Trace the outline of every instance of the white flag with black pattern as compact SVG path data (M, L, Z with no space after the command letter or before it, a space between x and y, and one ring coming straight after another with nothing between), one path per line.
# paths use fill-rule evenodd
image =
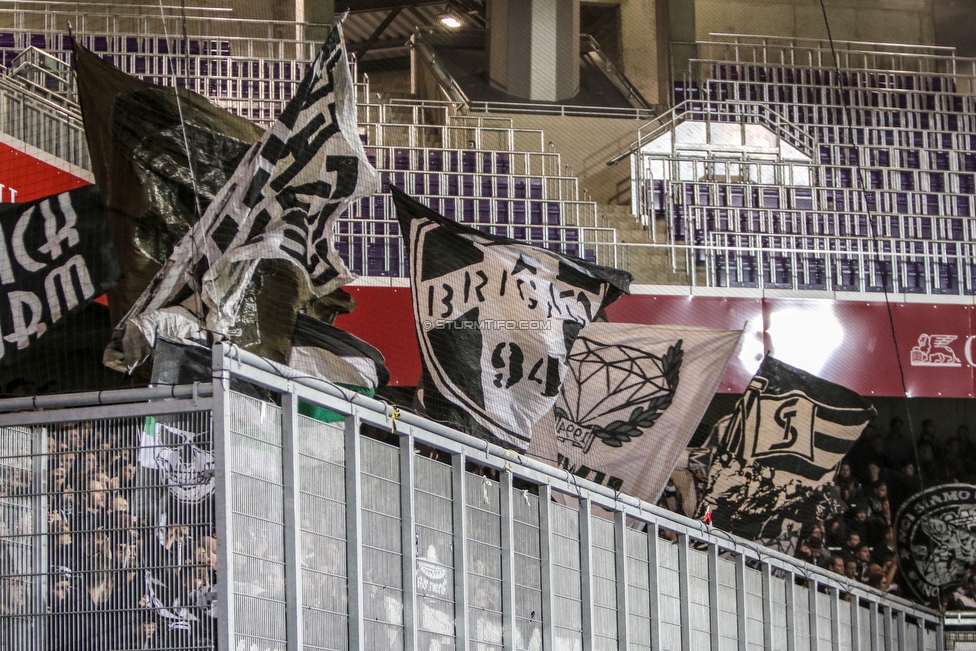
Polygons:
M599 311L629 288L630 274L506 238L492 236L451 221L394 189L393 194L402 233L408 238L412 295L425 377L423 402L431 418L447 421L472 434L523 452L529 447L533 425L554 406L566 369L567 355L581 329L594 319Z
M833 477L834 470L877 412L870 403L852 390L820 378L767 356L732 413L717 425L721 439L699 507L700 515L711 507L714 526L749 539L760 540L789 552L803 523L822 519L826 498L821 488Z
M354 84L348 62L340 25L336 26L282 114L247 154L200 220L175 248L171 256L121 323L125 327L126 363L129 368L142 361L158 335L176 339L202 340L204 330L224 337L233 329L243 294L258 262L263 259L282 259L292 262L304 273L312 293L323 297L354 278L335 249L332 237L333 223L351 202L380 191L379 176L367 158L358 133ZM137 328L145 342L127 332Z
M710 403L742 332L684 326L594 323L583 329L573 346L568 362L568 372L553 413L540 421L534 429L530 454L578 476L655 503Z
M332 325L304 314L298 313L296 319L288 365L303 374L341 384L372 389L384 386L389 382L390 376L381 352L361 339Z

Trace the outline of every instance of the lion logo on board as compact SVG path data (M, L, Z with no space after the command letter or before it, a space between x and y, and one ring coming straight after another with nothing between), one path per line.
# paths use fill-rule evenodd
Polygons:
M949 344L958 339L956 335L937 334L933 335L923 333L919 335L917 345L910 350L910 361L912 366L935 366L958 367L962 365L960 360Z

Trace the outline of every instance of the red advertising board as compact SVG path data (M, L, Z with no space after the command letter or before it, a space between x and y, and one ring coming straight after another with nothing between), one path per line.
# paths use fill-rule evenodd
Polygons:
M91 176L87 171L64 162L54 156L36 149L18 141L11 140L7 135L0 138L0 202L26 202L74 189L90 183Z
M790 298L633 294L623 296L606 310L611 321L624 323L673 324L744 330L744 335L718 391L741 394L766 351L785 362L866 395L964 398L973 396L976 361L976 318L973 304L898 302ZM414 386L419 379L421 367L409 291L406 287L347 287L358 303L354 313L340 317L336 323L379 348L386 356L394 385Z

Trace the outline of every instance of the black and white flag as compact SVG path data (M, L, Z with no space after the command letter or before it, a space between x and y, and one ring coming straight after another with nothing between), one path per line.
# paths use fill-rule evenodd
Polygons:
M390 378L382 353L357 337L334 326L304 314L297 314L288 365L305 374L347 386L374 389L386 385Z
M159 483L165 486L172 500L179 504L200 504L215 492L215 471L212 443L209 432L200 434L162 424L149 417L141 436L138 460L140 466L159 473Z
M714 526L738 535L776 545L788 552L803 523L813 521L826 502L822 488L832 478L836 467L866 426L877 415L874 407L857 393L767 356L731 415L720 422L720 442L698 510L701 515L711 506Z
M595 322L584 328L575 342L568 360L568 371L553 413L536 424L529 453L576 475L655 503L709 404L742 332L680 326L657 326Z
M324 296L354 278L333 246L332 229L335 220L351 202L380 191L379 176L367 158L358 133L354 87L340 26L336 26L281 116L245 156L230 179L213 200L204 215L175 248L172 255L124 319L126 359L130 368L144 359L158 334L173 339L205 340L204 330L224 337L232 331L243 294L260 259L280 259L290 261L303 271L313 295ZM134 328L140 336L129 336Z
M35 340L60 322L66 315L78 311L115 285L122 276L105 220L105 205L98 187L90 185L25 204L10 204L0 207L0 227L2 231L2 247L0 251L0 329L3 339L0 348L0 363L9 363L22 354Z
M554 407L566 370L567 355L581 329L593 320L601 308L629 289L630 274L501 237L487 235L447 219L394 189L394 199L403 235L408 238L412 295L425 376L424 404L431 417L450 422L471 433L521 451L527 450L534 424Z
M898 511L895 522L899 568L905 584L917 600L937 608L948 604L948 610L976 610L976 601L971 590L965 584L976 561L976 486L969 484L943 484L918 492L906 501Z

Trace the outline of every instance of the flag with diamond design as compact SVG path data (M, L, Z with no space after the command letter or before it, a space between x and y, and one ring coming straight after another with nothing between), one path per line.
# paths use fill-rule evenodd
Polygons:
M877 413L874 407L857 393L767 356L732 413L718 423L719 444L698 509L701 516L711 507L714 525L726 531L776 547L787 553L792 553L802 525L825 517L829 502L822 488L832 479L834 470L866 426Z
M522 452L528 448L534 424L554 406L566 369L567 355L580 330L595 318L601 309L629 288L631 274L513 240L486 234L449 220L394 189L393 194L402 233L408 238L412 296L423 365L423 403L430 417L448 422L472 434Z
M146 358L157 336L206 343L211 337L224 338L233 332L238 311L258 262L267 258L292 262L303 274L313 295L324 296L353 279L332 242L333 223L351 202L380 191L378 173L369 162L358 133L354 87L340 25L336 26L282 114L246 155L200 219L175 248L170 258L123 319L125 359L129 369Z
M535 426L529 453L576 475L655 503L715 393L742 332L680 326L657 326L609 323L593 323L584 328L575 342L568 359L568 370L554 411Z

